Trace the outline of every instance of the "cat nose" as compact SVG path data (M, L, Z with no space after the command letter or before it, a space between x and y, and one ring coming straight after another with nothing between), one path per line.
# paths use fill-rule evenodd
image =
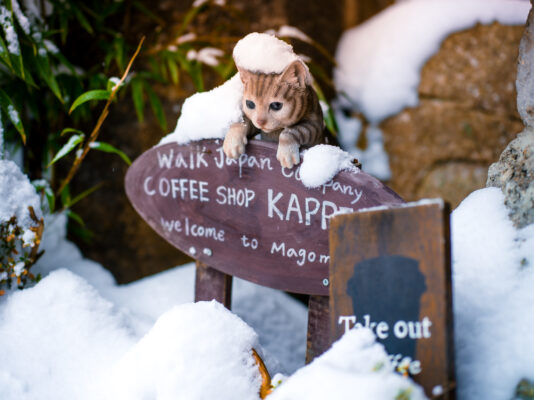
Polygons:
M257 119L257 122L258 126L262 127L263 126L266 124L267 120L265 119Z

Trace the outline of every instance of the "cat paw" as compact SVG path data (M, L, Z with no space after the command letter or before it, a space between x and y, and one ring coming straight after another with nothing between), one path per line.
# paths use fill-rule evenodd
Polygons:
M299 145L294 143L289 144L279 144L277 152L277 158L283 167L289 169L296 165L300 163Z
M229 158L235 159L245 152L245 145L248 143L246 135L243 135L242 130L238 128L231 127L225 137L223 145L223 150L226 156Z

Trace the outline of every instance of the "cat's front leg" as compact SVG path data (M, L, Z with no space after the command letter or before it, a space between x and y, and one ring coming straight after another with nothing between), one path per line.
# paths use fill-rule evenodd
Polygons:
M224 140L223 147L224 152L228 158L234 159L238 157L245 152L245 145L248 143L247 136L249 129L246 123L233 123L230 127L226 135Z
M279 142L277 152L277 158L283 167L288 169L300 163L300 156L299 151L300 145L290 130L284 129L279 137Z

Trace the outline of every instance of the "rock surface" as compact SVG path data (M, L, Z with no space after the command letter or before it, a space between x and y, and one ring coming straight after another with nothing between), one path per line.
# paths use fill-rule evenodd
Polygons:
M389 185L408 201L423 197L442 197L455 207L466 194L484 186L486 178L481 174L498 156L507 144L523 128L515 106L516 94L514 84L519 43L524 27L520 26L505 26L495 23L490 25L478 25L470 29L450 35L442 44L439 52L429 59L422 71L419 92L420 103L417 107L407 109L383 122L380 126L384 134L385 146L390 158L392 177Z
M521 228L534 222L534 128L528 126L524 131L519 134L517 138L512 141L503 152L498 162L491 165L488 172L487 186L493 186L501 188L505 196L505 203L510 211L510 217L516 226Z
M534 72L534 10L530 10L525 32L521 40L518 62L516 86L518 94L517 99L517 107L526 128L508 145L501 155L499 161L491 165L488 172L487 186L495 186L501 188L505 196L505 203L510 212L510 217L518 228L534 223Z

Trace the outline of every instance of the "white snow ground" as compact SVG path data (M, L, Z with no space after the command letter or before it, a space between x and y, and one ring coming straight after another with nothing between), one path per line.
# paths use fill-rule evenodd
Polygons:
M217 397L221 399L257 399L258 377L248 350L253 346L264 353L270 371L292 373L303 365L306 322L306 309L283 293L236 280L233 299L235 316L214 303L192 304L194 272L193 264L173 269L128 285L117 286L109 273L99 265L83 258L75 246L64 239L64 216L57 216L48 221L43 244L47 252L35 268L46 277L33 288L12 292L0 298L0 398L4 400L39 399L92 399L97 398L154 399L181 398L191 400ZM508 219L501 192L493 187L472 193L452 214L453 268L456 356L459 399L510 399L517 381L524 377L534 377L534 315L531 311L534 297L534 225L517 231ZM307 399L324 399L324 392L335 393L336 399L363 398L386 399L408 387L412 399L421 398L418 389L408 381L392 375L387 367L378 373L369 371L369 365L379 363L384 355L366 334L354 333L324 356L287 379L272 395L273 400L294 398L294 393L303 393ZM368 352L374 354L368 364L359 361Z
M130 399L257 399L258 376L250 357L250 347L255 346L264 355L271 372L284 371L292 373L303 364L307 310L285 294L236 280L233 299L235 315L212 303L192 304L194 266L179 267L128 285L117 286L112 277L101 265L83 258L77 248L65 240L63 215L47 219L43 246L47 251L34 270L46 277L34 287L0 297L0 400L125 398ZM454 309L458 399L511 399L516 384L523 376L534 380L534 315L531 310L534 299L534 225L517 231L508 219L501 192L490 187L473 193L453 212L452 219ZM391 374L387 369L371 374L368 369L385 357L365 331L353 331L316 362L299 370L275 391L272 400L294 398L296 392L312 400L325 398L335 392L336 399L390 399L410 385L410 381ZM461 1L449 0L458 8L478 2L478 9L489 10L496 0ZM503 0L509 7L516 6L528 11L528 2ZM411 0L399 4L432 4L445 3L438 0ZM421 398L419 389L410 386L411 399ZM443 19L451 19L450 14L439 15ZM392 32L390 36L394 39L400 33Z

